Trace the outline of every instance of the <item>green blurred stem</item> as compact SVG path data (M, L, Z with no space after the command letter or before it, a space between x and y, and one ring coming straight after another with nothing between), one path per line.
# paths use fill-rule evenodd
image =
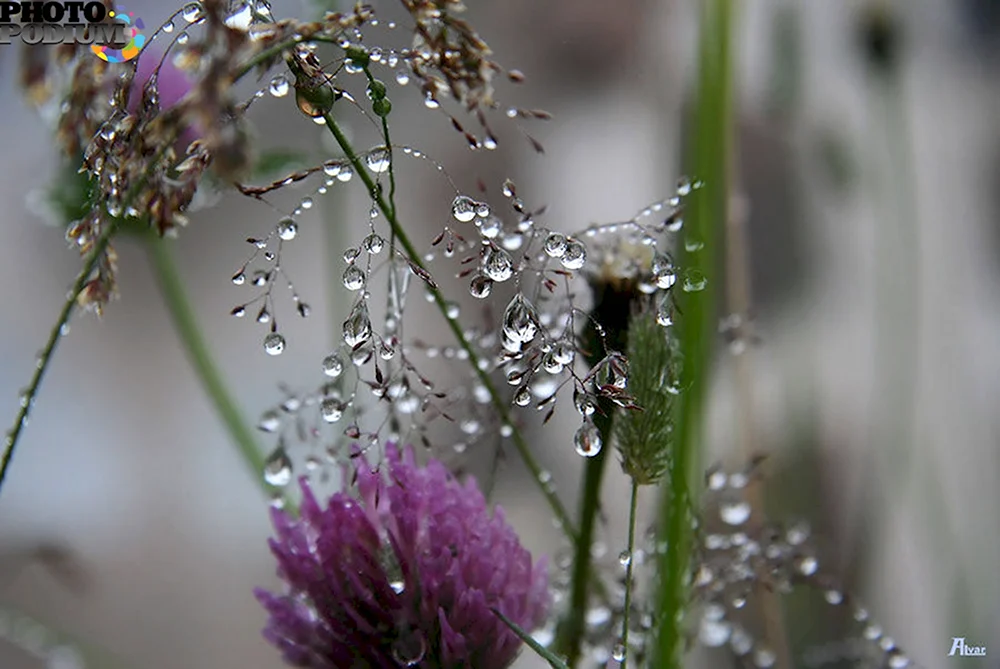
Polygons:
M150 232L147 238L146 247L156 279L172 322L189 361L239 454L263 492L270 497L277 489L267 484L262 477L265 461L247 421L229 392L215 363L199 327L171 251L167 246L171 243ZM285 509L291 509L290 501L285 500Z
M527 444L521 432L511 421L509 408L486 371L479 364L479 355L469 342L457 320L447 316L448 305L439 287L429 279L430 275L404 228L400 224L393 210L382 195L381 190L368 172L332 114L326 113L324 117L328 127L378 207L389 223L392 231L405 251L410 267L421 272L425 285L461 348L468 354L470 365L489 394L493 405L502 421L513 429L512 439L517 450L536 484L551 508L563 532L573 541L578 536L568 513L556 494L541 482L540 475L542 470Z
M681 667L684 637L683 616L688 597L685 577L689 570L692 539L691 510L695 502L693 481L699 468L699 453L715 332L714 323L714 280L711 275L715 264L717 230L726 219L729 175L728 171L731 118L732 114L730 44L735 8L732 0L703 0L699 44L699 78L694 122L696 126L692 176L703 181L703 187L694 191L686 223L688 236L704 243L703 251L685 252L682 267L708 277L707 289L699 292L681 294L679 328L680 343L684 357L685 392L679 397L676 425L677 434L669 475L662 493L659 539L665 550L658 551L659 592L657 627L652 666L668 669Z
M627 558L624 605L621 641L625 653L620 665L620 669L627 669L628 657L628 642L631 602L632 596L635 534L637 510L638 484L634 479L632 480L629 513L628 537L626 551Z
M21 405L11 430L6 437L2 462L0 466L0 491L3 485L22 431L28 421L28 416L40 387L43 377L47 371L63 333L63 329L68 323L77 305L78 298L85 288L118 227L113 221L108 225L95 242L84 263L66 299L37 362L35 371L21 398Z
M594 416L594 423L600 434L603 446L597 454L587 459L584 465L584 477L579 509L580 529L574 548L574 558L571 582L570 603L564 619L559 627L556 646L567 658L568 667L575 667L580 660L580 646L585 628L585 615L588 605L588 586L591 582L592 547L596 521L600 506L600 494L608 453L611 449L611 429L614 404L601 397L598 409Z

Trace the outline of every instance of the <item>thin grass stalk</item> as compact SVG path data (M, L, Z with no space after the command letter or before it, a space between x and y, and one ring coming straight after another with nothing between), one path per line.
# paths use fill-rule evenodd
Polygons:
M728 203L728 163L731 117L731 81L730 42L735 10L733 0L704 0L701 4L699 75L694 121L696 132L691 173L705 185L694 191L686 221L687 237L702 242L704 251L684 251L682 267L708 277L707 287L700 292L682 293L680 300L679 339L684 358L684 377L686 389L679 399L676 424L677 434L669 474L662 491L658 554L659 595L657 610L658 615L652 666L668 669L681 667L684 638L683 617L688 599L687 584L692 536L692 505L696 503L694 479L699 467L699 456L715 329L712 271L717 250L716 231L725 220Z

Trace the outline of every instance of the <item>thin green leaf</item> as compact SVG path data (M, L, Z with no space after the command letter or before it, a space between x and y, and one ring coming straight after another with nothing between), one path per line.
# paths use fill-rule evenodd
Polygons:
M491 611L503 622L525 643L541 657L546 660L553 669L569 669L564 661L539 643L518 625L505 616L497 609L491 607Z

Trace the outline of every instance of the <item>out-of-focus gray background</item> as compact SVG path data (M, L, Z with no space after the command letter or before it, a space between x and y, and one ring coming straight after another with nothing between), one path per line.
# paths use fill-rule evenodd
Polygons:
M752 373L742 385L730 355L720 357L710 420L710 459L725 457L746 434L737 407L752 396L752 443L772 453L776 480L791 489L780 514L811 517L825 539L824 561L856 587L887 630L926 667L996 666L995 661L946 658L954 635L1000 652L997 504L1000 294L997 229L1000 199L1000 3L990 0L914 0L884 4L898 14L905 34L900 88L894 93L866 70L858 25L868 1L741 0L737 45L740 206L746 208L758 344L743 355ZM276 667L280 660L258 635L265 618L250 588L274 583L266 507L198 386L171 328L141 248L121 244L121 297L102 320L79 318L63 342L47 377L0 501L0 605L109 649L127 666L148 669ZM536 156L510 125L496 124L505 142L497 153L472 157L441 115L400 113L414 89L394 90L393 137L427 151L464 179L458 186L471 192L480 173L495 192L503 176L512 176L529 203L548 203L547 223L568 229L625 217L670 192L677 174L696 53L696 0L554 0L544 3L516 0L471 8L501 62L529 74L525 86L500 92L511 102L551 110L556 120L531 127L547 150ZM193 219L176 244L177 256L217 359L249 418L278 400L279 380L304 389L320 382L318 364L331 340L320 220L334 215L355 244L365 221L365 194L352 182L348 203L330 198L309 213L285 263L317 313L304 323L284 313L288 350L277 359L263 355L260 327L227 316L244 295L227 280L245 257L243 238L267 232L275 212L232 196ZM5 209L0 257L0 392L10 417L79 262L55 230L29 210L27 192L45 184L57 163L44 125L16 91L16 48L0 49L3 118L0 193ZM502 471L495 493L534 552L558 548L536 492L514 462ZM265 98L252 116L266 142L315 148L323 131L292 111L290 100ZM567 421L539 434L536 449L572 505L579 465ZM427 168L404 183L401 200L408 216L435 230L451 198ZM610 553L624 545L624 482L615 476L606 499ZM23 649L0 639L0 668L25 669L46 665ZM169 8L147 1L129 6L154 24ZM44 550L47 560L26 557L51 544L67 548L74 566ZM275 14L307 15L306 4L274 2ZM1 617L0 631L30 645L33 641Z

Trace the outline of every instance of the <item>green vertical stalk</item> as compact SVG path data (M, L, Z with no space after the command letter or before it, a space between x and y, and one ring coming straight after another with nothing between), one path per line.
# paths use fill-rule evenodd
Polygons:
M264 492L270 496L276 489L266 483L262 477L265 461L247 421L229 392L203 337L170 250L167 242L150 232L147 242L147 250L156 279L172 322L187 356L212 405L254 479ZM289 501L285 499L285 508L294 510Z
M626 553L627 558L625 588L623 617L621 641L622 647L625 654L621 661L620 669L627 669L628 657L628 643L633 584L634 552L638 490L639 484L633 479L631 487L628 534Z
M728 192L728 160L732 115L730 45L735 9L733 0L703 0L700 33L699 74L694 124L696 129L691 175L704 183L703 187L693 192L686 218L686 237L702 241L704 250L684 253L682 264L686 272L696 272L710 278L705 290L690 293L680 292L679 338L684 360L685 392L679 397L676 422L677 437L661 504L658 561L659 583L658 617L652 667L679 668L684 637L682 620L688 593L686 584L692 539L691 514L694 497L693 478L699 467L699 453L714 337L714 293L712 271L715 267L716 232L726 219Z

